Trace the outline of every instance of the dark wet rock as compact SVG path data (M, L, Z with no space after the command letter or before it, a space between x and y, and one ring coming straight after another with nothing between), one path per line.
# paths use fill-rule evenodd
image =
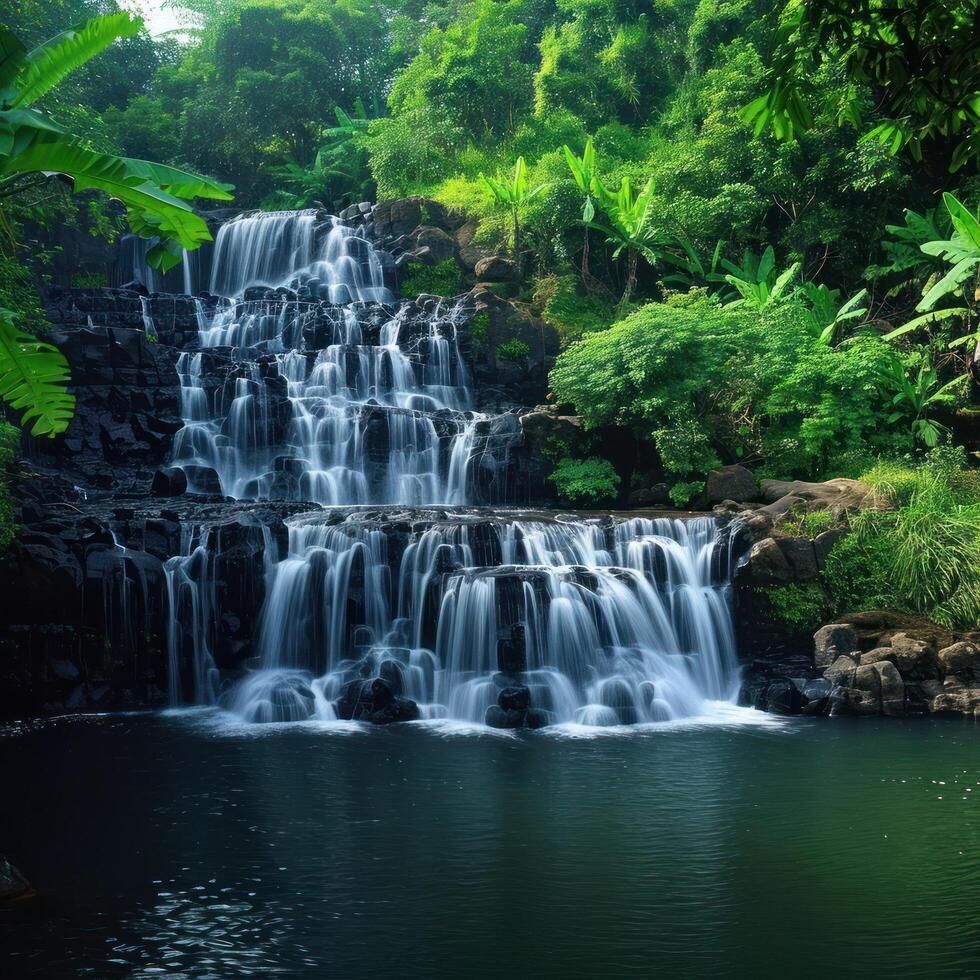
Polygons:
M0 854L0 903L10 902L26 898L33 894L33 889L25 877L4 857Z
M151 490L156 496L167 497L178 496L187 491L187 478L183 469L179 467L164 467L157 470L154 475Z
M831 551L836 544L845 534L844 530L835 529L822 532L815 537L813 544L815 556L818 569L822 570L825 566L826 560Z
M735 464L713 470L708 473L704 494L707 507L725 500L731 500L739 502L757 500L758 488L754 476L751 471L742 466Z
M523 686L513 686L505 688L501 691L498 697L498 705L505 710L514 710L523 711L529 708L530 702L530 692L528 687Z
M381 677L365 680L354 680L346 686L342 695L335 704L338 717L345 720L365 721L375 724L387 724L396 722L417 720L419 716L418 706L414 701L396 695L388 681Z
M505 709L497 705L490 705L486 711L485 724L489 727L500 729L515 729L523 727L527 712L513 709Z
M793 572L782 549L774 538L766 538L754 544L749 555L748 562L753 582L760 584L782 583L792 581L793 577Z
M517 272L516 265L513 260L499 255L493 255L481 259L475 263L474 274L479 282L492 282L505 281L516 278Z
M833 684L827 678L817 678L807 682L801 691L802 713L809 715L820 715L826 713L833 688Z
M765 709L772 713L787 715L798 714L802 707L802 700L799 688L790 680L783 679L770 684L765 693Z

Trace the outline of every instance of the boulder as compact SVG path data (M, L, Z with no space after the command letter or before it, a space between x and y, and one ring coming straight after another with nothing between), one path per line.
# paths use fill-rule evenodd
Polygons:
M475 272L475 268L480 261L490 257L490 253L486 250L469 244L465 245L461 244L458 255L458 262L464 270L471 273Z
M841 655L824 672L824 677L836 686L847 687L852 687L857 665L855 661L851 656Z
M867 485L855 480L840 478L818 483L792 481L762 480L760 486L760 495L762 500L770 504L774 503L788 496L796 497L808 510L823 510L828 509L840 512L878 505L880 501Z
M800 689L790 680L783 679L775 681L768 686L765 693L765 710L772 713L787 715L794 715L799 713L803 705Z
M635 508L654 508L666 505L670 502L669 493L670 487L665 483L658 483L648 487L632 491L629 496L629 506Z
M881 661L872 665L873 669L878 672L882 712L887 715L896 716L903 716L905 712L905 687L903 679L894 664L889 661Z
M453 239L444 231L438 228L430 226L422 226L415 231L413 236L417 249L421 250L419 254L420 258L430 264L438 264L453 258L456 251L456 245Z
M485 724L489 727L499 729L515 729L523 727L527 712L510 709L505 709L495 704L488 707L485 716Z
M911 636L903 632L892 635L890 644L891 657L902 676L917 679L937 676L939 664L935 649L929 641Z
M966 683L980 683L980 646L972 642L960 641L940 650L938 654L938 661L945 675L953 675Z
M960 686L946 689L932 698L928 706L930 712L936 714L953 714L980 717L980 686L969 687Z
M794 576L787 560L775 539L770 537L757 542L753 546L749 554L748 563L753 581L760 584L778 583L791 581Z
M708 506L727 500L739 502L751 501L757 498L758 488L753 474L743 466L736 464L711 470L707 476L704 498Z
M818 567L813 544L809 539L802 537L776 538L777 544L784 556L791 571L793 580L799 582L806 582L815 580L818 575Z
M155 496L166 497L179 496L187 491L187 478L183 469L176 466L161 467L155 472L150 490Z
M833 685L831 681L825 678L814 678L805 684L801 693L802 713L809 715L820 715L826 712Z
M516 265L513 260L499 255L493 255L481 259L476 262L474 268L474 274L479 282L493 282L510 281L517 277Z
M28 897L34 892L28 881L6 858L0 855L0 903L12 901Z
M822 532L816 536L813 542L815 556L818 569L822 570L825 567L826 559L830 552L838 541L844 536L845 532L839 529L833 529Z
M530 704L530 691L528 687L521 685L517 686L510 686L502 689L498 697L498 705L505 710L515 710L522 711L527 710Z
M376 724L387 724L397 722L418 720L419 716L418 705L414 701L396 695L388 681L379 676L368 680L354 680L347 684L341 696L335 704L338 717L345 720L358 720Z
M831 624L821 628L814 636L814 661L817 667L826 667L831 665L840 657L845 656L853 660L853 656L858 647L858 637L856 632L849 624Z

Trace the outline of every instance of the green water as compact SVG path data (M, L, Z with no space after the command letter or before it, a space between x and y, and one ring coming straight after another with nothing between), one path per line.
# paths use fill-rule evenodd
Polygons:
M0 810L0 846L45 895L34 908L0 916L5 976L368 977L956 977L980 977L980 729L965 721L821 720L759 725L724 724L587 738L542 733L513 737L406 726L389 729L225 727L213 713L174 717L140 716L65 721L0 739L5 804Z

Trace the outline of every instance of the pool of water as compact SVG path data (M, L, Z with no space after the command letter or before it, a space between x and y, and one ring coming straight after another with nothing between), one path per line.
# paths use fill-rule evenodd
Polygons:
M791 720L728 711L706 722L591 737L572 729L513 736L429 724L367 730L353 726L234 726L215 712L64 719L0 736L0 847L43 893L39 902L0 914L2 976L396 978L597 977L974 977L980 975L980 727L962 721Z

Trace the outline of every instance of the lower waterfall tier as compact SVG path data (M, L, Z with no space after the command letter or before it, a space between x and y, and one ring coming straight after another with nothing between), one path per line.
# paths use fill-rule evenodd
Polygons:
M204 528L187 536L183 554L166 562L171 703L220 704L249 722L360 719L375 721L444 718L509 727L565 723L611 725L661 721L701 714L707 701L733 698L737 684L735 645L729 604L730 550L714 519L619 516L582 520L569 516L471 510L411 510L396 514L346 508L288 518L284 541L259 522L239 529L252 538L263 597L244 670L234 677L219 667L220 624L229 618L222 606L222 527Z

